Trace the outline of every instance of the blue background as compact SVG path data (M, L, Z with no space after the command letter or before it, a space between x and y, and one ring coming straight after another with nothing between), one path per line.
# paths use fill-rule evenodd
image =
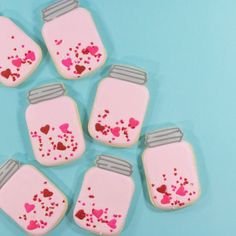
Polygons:
M97 1L87 0L81 0L81 5L91 11L106 46L109 58L104 68L91 77L76 81L67 81L60 78L56 71L43 42L40 30L43 24L39 11L52 1L46 0L35 1L31 0L0 0L0 14L10 17L41 45L43 52L43 61L37 70L30 79L18 88L10 88L0 87L0 158L2 162L11 156L25 163L33 163L62 189L69 198L70 206L68 213L61 223L50 235L91 235L75 225L72 219L72 211L85 171L92 165L96 155L102 153L108 153L125 158L133 164L135 169L134 177L136 184L136 191L125 229L121 235L133 235L137 236L154 235L166 236L173 235L190 236L209 235L235 235L236 176L235 137L236 132L235 121L236 117L235 100L236 74L236 24L235 20L236 0L145 0L101 0ZM142 141L131 149L119 149L103 146L93 141L89 136L87 130L88 118L97 84L106 74L107 68L114 63L125 63L145 68L149 75L148 86L150 90L151 99L142 133L161 127L176 125L182 128L185 133L185 139L192 143L195 148L202 187L202 195L199 201L194 205L185 209L169 212L161 212L152 207L145 192L145 187L139 160L143 149ZM36 163L34 159L27 131L24 115L25 110L28 104L26 98L29 89L48 82L64 82L69 94L77 101L80 111L87 142L87 150L82 159L68 165L59 167L45 168ZM0 234L6 236L15 235L24 235L23 231L1 212L0 217Z

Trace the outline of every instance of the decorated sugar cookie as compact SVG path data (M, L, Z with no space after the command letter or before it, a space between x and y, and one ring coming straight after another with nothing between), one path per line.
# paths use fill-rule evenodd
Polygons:
M103 155L97 158L96 166L89 169L85 175L81 189L74 211L74 220L80 227L99 235L116 235L121 232L125 224L125 222L135 188L134 183L131 177L132 171L132 165L123 160L109 156Z
M28 36L17 26L9 19L0 15L0 27L1 31L0 38L0 83L6 86L10 87L14 87L18 85L28 78L33 72L37 67L41 60L42 55L40 47Z
M171 128L169 129L165 129L153 132L146 135L146 147L142 158L149 194L151 201L155 207L165 210L170 210L184 207L190 205L198 199L200 194L200 186L195 161L194 153L190 144L182 139L183 134L179 128Z
M49 166L60 165L78 158L82 155L85 149L85 143L78 110L75 102L69 97L65 95L65 87L61 84L50 84L37 88L30 91L28 97L30 104L26 111L26 120L32 145L36 160L42 164Z
M23 230L32 235L42 235L47 233L55 227L61 220L64 216L67 209L67 200L63 193L56 188L47 178L31 165L21 165L18 161L10 160L0 167L0 208L20 226Z
M130 146L138 141L140 134L149 98L149 94L148 89L144 85L147 79L147 76L145 72L136 68L119 65L113 65L110 70L108 77L102 80L99 85L98 88L90 118L88 127L90 135L95 139L109 145L124 147Z
M103 65L106 59L106 52L101 39L97 31L96 26L89 12L85 9L78 6L77 0L61 0L49 6L42 11L42 16L45 23L42 29L42 34L50 54L60 75L67 79L77 79L83 77L96 70Z

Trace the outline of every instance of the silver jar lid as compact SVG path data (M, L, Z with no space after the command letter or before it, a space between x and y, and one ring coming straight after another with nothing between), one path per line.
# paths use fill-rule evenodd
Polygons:
M134 83L141 85L144 85L147 81L147 73L144 71L137 68L121 65L113 65L109 71L109 77L126 81Z
M98 167L102 169L108 170L109 171L116 172L116 173L128 176L131 176L133 171L132 170L132 165L128 162L112 156L108 155L99 155L101 156L97 156L96 165Z
M28 99L30 103L31 104L35 104L44 101L56 98L64 95L65 93L65 89L63 85L59 83L55 83L57 84L51 84L42 86L38 88L30 90L28 94Z
M78 7L78 5L79 5L77 0L60 0L50 5L42 10L42 19L46 22L50 21L60 16L69 12Z
M182 131L178 128L170 128L168 129L164 129L152 132L145 135L145 145L148 147L154 147L182 141L183 135Z
M1 167L0 165L0 190L7 182L17 171L21 166L20 162L17 161L12 159L9 159L9 160L5 162Z

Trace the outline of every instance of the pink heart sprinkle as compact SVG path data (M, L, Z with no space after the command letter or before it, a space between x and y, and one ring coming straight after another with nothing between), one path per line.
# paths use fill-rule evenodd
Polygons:
M29 230L33 230L39 228L40 226L37 222L37 220L31 220L28 225L27 228Z
M119 137L120 135L120 128L118 127L114 127L116 128L111 128L111 132L115 137Z
M69 67L73 64L71 58L66 58L68 59L64 59L61 61L64 66Z
M177 195L182 196L184 196L189 192L184 189L184 186L180 186L176 192Z
M26 61L28 58L29 60L34 61L35 59L35 53L32 51L28 51L28 52L25 57Z
M96 46L88 46L87 49L91 55L96 55L97 51L98 53L99 48Z
M59 125L60 130L64 133L67 133L68 132L69 124L67 123L62 124L60 127Z
M12 64L17 67L20 67L22 63L20 58L12 60Z
M137 126L139 125L139 121L134 119L135 118L130 118L129 121L129 127L131 127L133 129Z
M33 209L34 211L35 205L27 203L26 202L24 206L27 213L31 212Z
M169 204L170 203L170 199L171 199L169 195L165 194L164 193L162 200L161 198L161 203L164 204Z
M107 225L111 228L114 229L118 226L116 226L116 221L117 223L116 219L113 219L108 222L107 221Z
M92 213L95 217L100 218L102 216L103 212L103 211L101 208L100 210L92 209Z

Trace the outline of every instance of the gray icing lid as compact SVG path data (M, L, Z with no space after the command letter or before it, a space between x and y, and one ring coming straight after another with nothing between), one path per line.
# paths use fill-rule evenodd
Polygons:
M109 71L109 77L110 77L126 81L138 84L143 85L146 83L147 79L147 74L145 71L132 67L120 65L113 65Z
M40 102L48 100L62 96L65 94L65 89L63 85L58 83L59 84L51 84L47 85L34 89L30 90L28 95L28 99L31 104L35 104Z
M50 5L44 9L42 11L42 17L45 22L47 22L53 20L53 19L58 17L69 12L74 9L78 7L78 1L76 0L60 0Z
M9 160L3 164L0 168L0 190L8 180L14 175L16 171L20 168L21 164L17 161L11 159Z
M145 145L148 147L154 147L182 141L183 135L182 131L178 128L170 128L168 129L164 129L152 132L145 135Z
M132 165L128 162L112 156L106 155L99 155L101 156L97 156L96 165L98 167L102 169L103 169L121 174L123 175L130 176L132 175Z

